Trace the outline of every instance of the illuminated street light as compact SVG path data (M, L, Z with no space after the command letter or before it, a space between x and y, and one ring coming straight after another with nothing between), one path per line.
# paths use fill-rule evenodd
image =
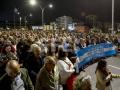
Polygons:
M52 8L54 7L52 6L54 5L51 4L47 5L48 6L41 8L43 7L40 7L42 11L42 26L44 26L44 12L47 7Z
M20 12L17 12L18 15L20 15Z
M49 8L53 8L53 4L49 4Z
M31 12L29 16L32 17L33 15L32 16Z
M33 15L31 13L27 16L26 15L24 19L25 25L25 29L26 27L28 22L27 19L28 17L32 17Z
M36 0L30 0L30 4L33 6L37 5L36 4Z
M47 7L52 8L53 8L53 4L48 4L48 5L44 7L40 6L39 6L42 12L42 26L44 26L44 12ZM35 6L37 4L36 0L30 0L30 5Z
M22 18L23 17L18 18L20 19L20 28L21 30L21 26L22 22L21 24Z

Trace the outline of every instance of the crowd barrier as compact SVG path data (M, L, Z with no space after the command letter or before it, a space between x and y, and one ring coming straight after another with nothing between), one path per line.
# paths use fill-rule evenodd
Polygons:
M79 72L79 70L83 69L88 65L91 63L93 63L96 59L100 58L109 57L117 54L117 52L113 44L109 43L100 43L102 44L92 45L91 45L87 47L76 51L76 54L79 59L79 61L76 65L76 67L75 67L77 72Z

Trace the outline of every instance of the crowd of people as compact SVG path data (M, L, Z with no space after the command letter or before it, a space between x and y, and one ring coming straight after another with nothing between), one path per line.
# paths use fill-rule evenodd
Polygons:
M75 53L76 50L85 48L90 45L94 45L102 43L113 43L116 47L120 48L120 36L116 35L112 35L101 33L79 33L63 31L32 31L28 30L22 31L16 31L12 30L10 31L0 31L0 90L92 90L91 80L91 76L87 75L85 71L86 70L81 70L80 73L76 73L75 66L76 62L80 61L79 60ZM96 86L97 90L111 90L111 85L110 83L113 77L118 77L120 76L113 75L107 68L107 62L104 60L99 60L97 68L95 72L97 81L96 82Z

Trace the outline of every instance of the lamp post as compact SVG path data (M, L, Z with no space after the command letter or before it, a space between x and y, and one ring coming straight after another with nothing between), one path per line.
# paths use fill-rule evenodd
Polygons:
M29 16L25 16L24 20L25 24L25 29L27 25L27 17L32 17L33 16L30 12Z
M112 35L114 32L114 8L115 4L114 0L112 0Z
M13 19L14 23L14 30L16 27L16 14L19 15L20 15L20 13L17 8L14 8L14 21Z
M22 17L18 18L20 19L20 28L21 30L21 25Z
M47 5L45 7L41 7L40 5L40 7L42 14L42 26L44 26L44 14L45 10L47 7L52 8L53 8L53 5L51 4ZM33 6L37 4L36 0L30 0L30 4Z
M48 6L44 7L42 7L44 8L40 7L42 12L42 26L44 26L44 14L45 10L47 7ZM50 7L48 8L53 8L53 5L51 4L47 5Z

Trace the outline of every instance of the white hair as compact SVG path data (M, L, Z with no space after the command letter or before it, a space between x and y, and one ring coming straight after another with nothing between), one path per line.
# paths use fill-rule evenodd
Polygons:
M31 51L34 52L35 52L36 49L39 49L41 52L41 48L36 44L32 44L30 48Z

